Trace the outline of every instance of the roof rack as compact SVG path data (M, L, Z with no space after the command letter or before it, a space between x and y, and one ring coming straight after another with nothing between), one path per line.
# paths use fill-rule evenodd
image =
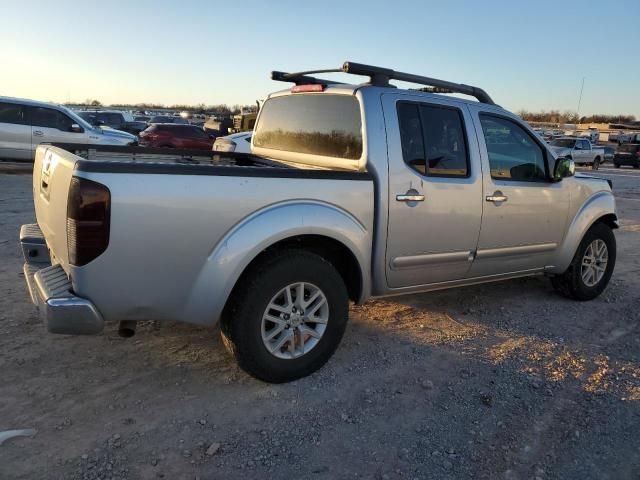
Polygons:
M342 67L337 69L327 69L288 73L277 71L272 71L271 79L278 81L291 82L297 85L310 84L341 84L341 82L329 81L308 75L320 73L345 73L370 77L370 84L375 86L390 87L389 80L397 80L429 86L432 89L421 89L419 90L441 93L459 93L475 97L480 103L495 104L489 95L481 88L413 74L395 71L391 69L352 62L347 61L343 63Z

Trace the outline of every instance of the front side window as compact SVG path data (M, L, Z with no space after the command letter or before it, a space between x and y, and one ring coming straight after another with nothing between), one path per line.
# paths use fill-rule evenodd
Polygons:
M495 179L518 181L548 181L544 151L522 127L512 120L487 114L481 114L480 118L489 159L491 176Z
M460 112L456 109L447 107L401 102L398 106L398 116L402 147L404 161L412 168L422 174L429 176L466 177L469 173L467 150L463 122Z
M24 106L18 104L10 103L0 103L0 123L19 124L25 123L25 119Z
M271 98L264 103L255 132L254 146L269 149L331 157L347 159L360 159L363 150L362 141L360 107L357 99L353 96L324 94L296 94Z
M33 126L37 126L49 128L55 128L64 131L69 131L74 122L66 115L56 110L43 107L32 107L31 112L31 123Z

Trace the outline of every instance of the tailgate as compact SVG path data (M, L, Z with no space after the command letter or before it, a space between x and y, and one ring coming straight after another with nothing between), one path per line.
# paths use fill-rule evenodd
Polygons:
M33 174L33 196L37 222L44 236L51 255L52 263L60 263L68 274L68 256L66 226L67 220L67 202L68 192L76 161L78 157L64 150L46 145L42 145L37 148Z

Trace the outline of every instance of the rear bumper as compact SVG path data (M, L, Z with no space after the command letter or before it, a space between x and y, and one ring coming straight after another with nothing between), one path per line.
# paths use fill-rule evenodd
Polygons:
M104 327L104 321L101 315L94 305L88 300L77 296L73 293L71 281L60 265L50 265L49 255L44 238L37 224L23 225L20 234L20 239L25 258L24 275L32 301L38 308L40 316L49 332L61 334L88 335L100 333Z

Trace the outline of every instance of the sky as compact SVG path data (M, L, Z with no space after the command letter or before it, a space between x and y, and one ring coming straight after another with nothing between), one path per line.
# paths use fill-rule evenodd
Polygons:
M583 76L585 82L579 114L631 114L640 117L640 0L600 1L493 0L477 1L348 1L314 0L280 1L121 0L97 1L0 0L3 21L0 30L0 95L59 102L99 99L103 104L150 102L166 104L251 104L286 85L270 80L271 70L294 71L339 67L345 59L477 86L485 89L497 103L512 111L577 110Z

